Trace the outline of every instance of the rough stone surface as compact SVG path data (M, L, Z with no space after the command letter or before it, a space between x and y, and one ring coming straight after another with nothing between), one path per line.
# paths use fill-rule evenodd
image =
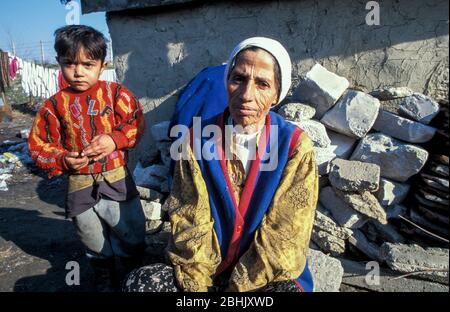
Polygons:
M296 123L296 124L304 130L312 140L315 147L324 148L330 146L331 141L329 137L328 136L325 126L318 121L314 120L304 120L304 121Z
M404 243L405 241L404 237L399 234L398 228L390 224L382 224L376 221L371 220L365 224L364 231L370 240L380 242Z
M331 168L329 174L329 178L331 185L340 190L353 192L360 191L375 191L379 188L380 173L380 169L378 165L369 163L365 163L358 161L353 161L337 158L331 162Z
M338 256L342 256L345 252L345 240L331 235L327 232L320 229L313 229L311 236L311 241L315 243L316 247L325 253L335 257Z
M161 204L156 202L141 200L141 204L146 218L146 220L160 220L161 218Z
M335 153L337 157L344 159L348 159L351 155L354 149L357 140L354 138L349 137L338 133L328 129L327 132L331 142L330 146L333 148L333 153Z
M150 135L150 126L161 121L170 119L180 90L203 68L222 64L237 43L256 34L275 38L281 42L289 52L293 65L293 91L301 78L316 62L340 76L347 78L352 86L362 86L368 90L374 90L382 85L405 86L436 98L448 98L448 0L433 0L427 3L417 0L403 2L391 0L382 1L382 27L364 25L365 3L346 1L338 2L330 0L318 1L300 1L270 1L257 2L253 1L218 1L198 3L194 6L178 7L140 15L130 11L126 12L108 13L107 22L113 45L114 63L119 82L124 83L138 98L143 106L147 125L146 132L137 148L130 153L131 170L140 158L145 159L157 147ZM102 1L108 11L111 7L111 1ZM95 7L98 2L84 1ZM329 14L332 6L334 14Z
M315 110L312 106L301 103L290 103L283 105L277 112L287 120L298 122L311 119L315 115L316 111Z
M406 118L401 117L383 110L380 110L376 121L372 128L376 130L385 134L404 141L412 143L424 143L432 139L436 131L436 129L418 122L412 121Z
M319 64L315 64L310 71L306 74L306 78L299 85L293 96L300 101L313 105L316 110L316 118L319 119L324 115L326 111L332 107L345 91L348 87L349 83L347 79L339 76L334 73L329 71Z
M448 277L449 261L449 249L435 248L426 248L426 249L414 244L404 245L406 244L400 244L384 243L381 247L381 256L390 268L396 271L407 273L412 272L432 270L434 269L439 270L447 270L446 272L430 271L427 273Z
M322 212L325 208L319 208L320 202L316 212L314 224L311 238L314 243L324 252L333 256L342 255L345 251L345 240L351 235L352 231L349 229L337 225L335 221Z
M168 193L168 184L167 180L168 168L164 166L160 165L154 165L144 168L143 169L140 163L138 164L133 172L133 174L136 185L156 190L164 193Z
M399 98L401 98L409 96L413 94L413 92L410 88L406 87L392 87L388 86L390 87L384 87L370 92L370 95L377 98L382 101L391 100Z
M331 187L326 187L320 190L319 196L319 200L323 207L329 211L330 211L333 218L335 220L342 226L346 228L355 229L360 227L364 225L367 220L367 218L362 215L351 208L348 205L342 198L337 195L335 190Z
M338 102L335 106L326 113L320 121L328 128L332 130L350 137L361 138L365 136L373 125L378 115L380 105L379 100L369 95L359 91L349 90Z
M309 249L308 262L310 266L310 270L312 274L314 282L314 292L338 292L341 284L342 278L344 271L341 264L339 260L326 255L320 251L312 249Z
M318 166L318 171L319 175L325 175L329 173L330 168L330 164L333 159L336 158L336 154L332 151L336 148L329 146L325 148L315 147L314 148L314 149L316 157L316 163Z
M385 211L381 206L376 198L371 192L365 191L359 193L353 192L344 192L335 189L335 193L341 198L342 198L347 205L361 214L377 221L383 224L387 224L387 219Z
M436 116L439 111L439 104L431 98L425 95L419 93L415 93L410 96L405 98L400 104L399 110L401 114L407 117L425 124L427 124Z
M162 194L155 190L149 188L138 186L137 185L137 189L140 195L141 200L142 199L156 202L161 203L162 199L164 198L163 194Z
M419 172L424 165L428 157L428 152L424 149L420 147L403 143L399 141L381 133L374 133L368 135L360 141L350 159L362 161L376 164L380 166L380 172L381 176L390 179L401 182L408 180L411 176Z
M375 244L369 241L361 230L354 230L352 234L349 238L349 243L352 245L361 252L366 255L369 259L381 262L382 258L380 256L380 248Z
M315 227L327 232L331 235L344 240L350 236L352 232L350 229L342 227L336 224L334 220L328 216L323 212L325 208L321 207L321 205L319 202L315 217L314 226Z
M161 220L146 220L146 234L153 234L158 232L162 229L163 225L164 222Z
M406 197L410 189L410 185L406 183L401 183L395 182L381 177L380 181L380 185L379 189L375 194L381 205L385 207L400 204Z

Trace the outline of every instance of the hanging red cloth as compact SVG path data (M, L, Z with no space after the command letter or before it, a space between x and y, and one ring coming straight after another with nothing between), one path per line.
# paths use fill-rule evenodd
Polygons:
M11 61L9 65L9 74L11 79L14 80L16 75L19 68L18 67L18 62L16 57L14 55L14 57Z

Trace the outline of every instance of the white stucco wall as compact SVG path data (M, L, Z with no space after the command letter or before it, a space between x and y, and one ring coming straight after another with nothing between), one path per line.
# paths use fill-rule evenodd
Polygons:
M136 12L116 12L108 14L108 24L112 40L118 79L130 88L142 100L148 125L170 118L179 91L195 74L207 66L217 65L225 61L232 48L241 40L254 35L271 37L278 40L289 50L294 66L294 88L305 73L317 62L332 71L347 78L353 86L358 86L368 91L384 85L407 86L416 91L426 93L438 98L447 97L448 91L448 0L421 1L391 0L380 1L380 26L369 26L364 22L368 12L365 8L367 1L306 0L302 1L247 1L233 2L217 1L171 9ZM148 130L142 142L132 157L132 161L150 154L154 148Z

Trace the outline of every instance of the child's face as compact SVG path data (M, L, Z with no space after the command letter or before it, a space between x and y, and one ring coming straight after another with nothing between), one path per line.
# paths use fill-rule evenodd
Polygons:
M84 49L80 49L80 50L75 60L67 60L62 57L58 59L59 64L61 67L62 74L65 79L73 90L80 92L86 91L96 84L101 74L105 68L107 64L99 60L94 60L90 58L85 54Z

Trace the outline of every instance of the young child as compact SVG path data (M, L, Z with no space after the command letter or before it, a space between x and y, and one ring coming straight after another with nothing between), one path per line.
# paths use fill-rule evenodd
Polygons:
M55 48L63 76L69 86L44 101L37 114L28 140L31 156L39 168L49 171L49 176L55 176L64 173L69 173L69 184L66 202L66 215L72 218L80 238L87 250L87 255L94 270L95 283L97 290L113 290L117 288L118 282L115 266L115 256L119 257L125 270L129 271L140 264L144 249L145 219L136 187L131 175L126 166L128 150L134 147L144 128L144 121L141 106L136 97L123 85L98 80L105 67L106 45L104 35L90 27L79 25L61 27L55 31Z

